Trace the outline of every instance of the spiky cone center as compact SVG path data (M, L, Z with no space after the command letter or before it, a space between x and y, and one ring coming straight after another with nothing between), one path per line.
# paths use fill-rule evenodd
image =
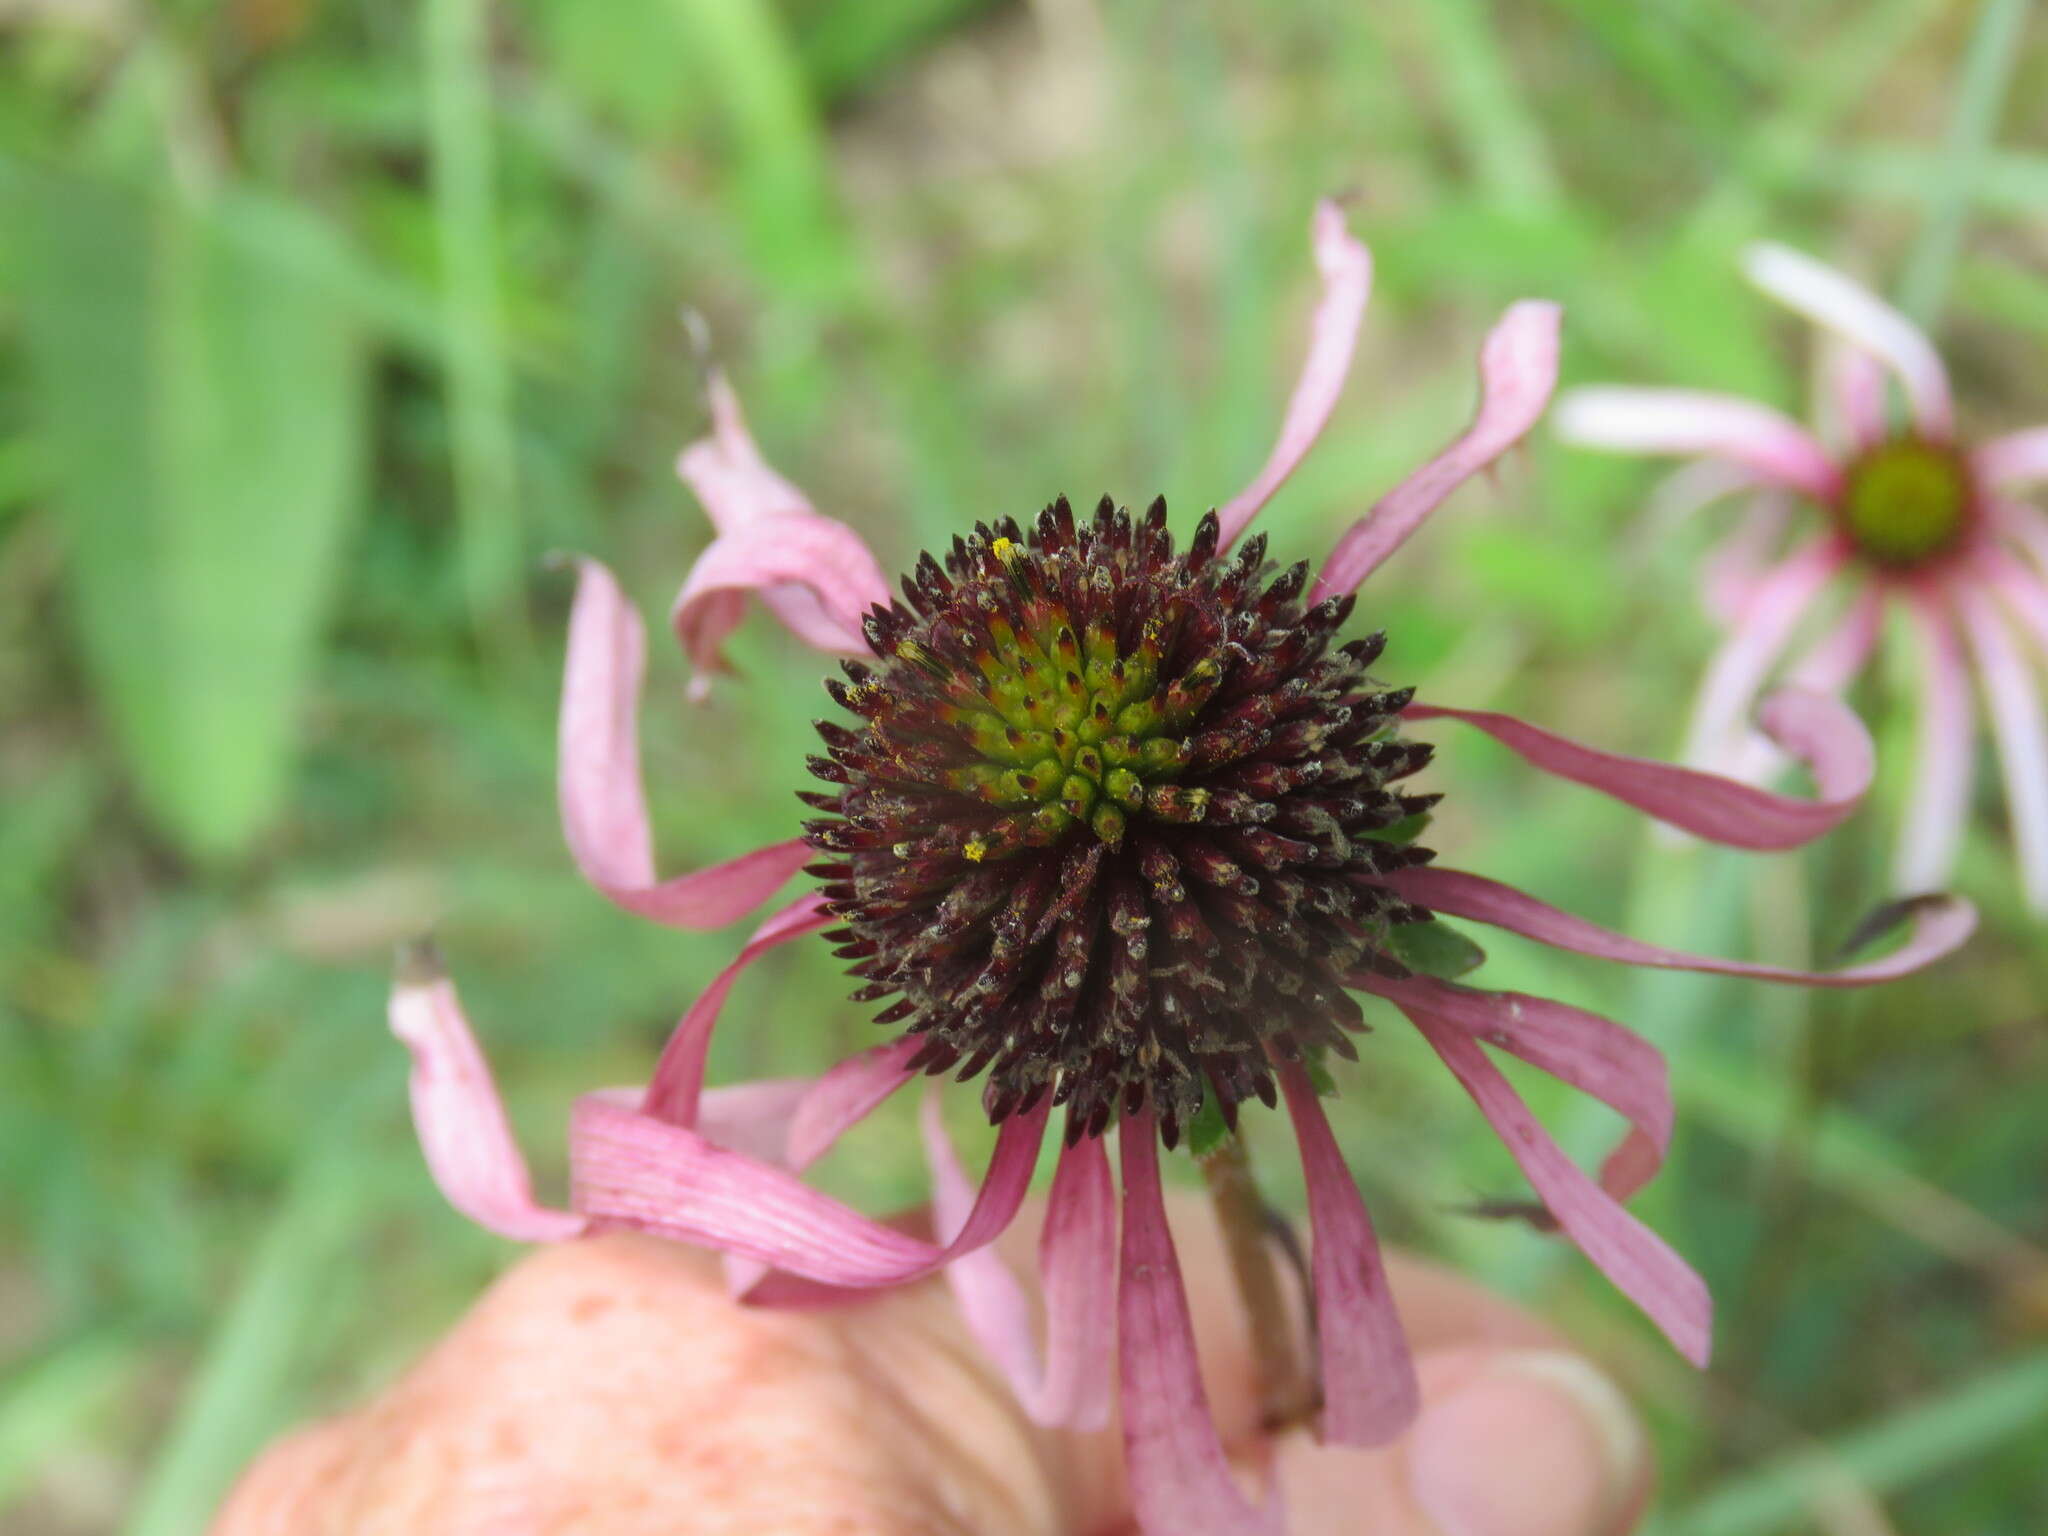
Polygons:
M986 1077L985 1108L998 1121L1052 1095L1067 1107L1067 1137L1101 1134L1116 1113L1153 1110L1169 1147L1209 1095L1230 1124L1246 1098L1275 1102L1274 1060L1354 1051L1347 1034L1364 1026L1342 978L1365 968L1404 974L1386 950L1390 925L1427 918L1377 882L1431 855L1385 835L1435 802L1397 788L1431 753L1394 729L1412 690L1386 690L1367 676L1384 636L1335 643L1353 598L1305 606L1306 565L1273 574L1260 538L1222 559L1213 513L1177 554L1160 500L1139 518L1107 500L1083 523L1062 497L1026 532L1010 519L955 540L943 564L926 554L903 584L903 600L867 621L875 663L852 662L826 687L859 725L819 724L828 753L810 766L836 789L804 797L826 815L805 825L840 944L865 1001L891 1000L878 1018L923 1037L917 1066Z
M1905 435L1868 449L1848 464L1835 516L1848 540L1867 560L1890 569L1908 569L1944 556L1960 542L1970 521L1977 494L1966 459L1951 446Z

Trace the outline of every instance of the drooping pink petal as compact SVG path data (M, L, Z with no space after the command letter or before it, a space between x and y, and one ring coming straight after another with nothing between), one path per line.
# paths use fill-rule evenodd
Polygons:
M1120 1397L1126 1466L1137 1523L1142 1530L1184 1536L1282 1536L1286 1523L1277 1485L1262 1506L1253 1506L1238 1488L1216 1431L1198 1364L1192 1319L1161 1193L1154 1116L1126 1116L1119 1125L1123 1188L1123 1221L1117 1301Z
M2007 489L2048 479L2048 426L2038 426L1995 438L1979 445L1971 455L1972 468L1980 485L1998 489Z
M1908 606L1915 634L1919 671L1919 727L1913 788L1902 827L1894 865L1894 885L1903 894L1935 890L1948 883L1967 819L1975 756L1975 726L1971 683L1962 646L1946 614L1933 596L1916 592Z
M1400 871L1382 878L1382 882L1402 896L1439 914L1487 923L1561 949L1636 966L1706 972L1820 987L1859 987L1911 974L1956 951L1975 929L1976 912L1969 902L1954 896L1930 896L1911 905L1909 938L1900 948L1878 959L1832 971L1815 971L1723 959L1668 949L1635 940L1564 912L1505 884L1471 873L1432 866Z
M743 594L758 591L766 605L803 641L829 653L861 654L867 649L860 621L871 605L890 601L886 578L865 543L847 525L818 514L803 493L767 465L747 428L735 393L720 371L708 382L714 433L682 451L677 470L705 507L718 534L691 569L671 615L672 627L698 670L691 692L702 695L710 671L722 669L721 643L741 619Z
M2048 914L2048 732L2034 671L2013 641L1993 600L1974 590L1958 590L1957 609L1977 659L2000 752L2007 803L2013 827L2024 891L2030 907L2038 914Z
M1486 338L1480 357L1480 402L1471 426L1445 450L1399 483L1339 539L1317 578L1310 600L1316 602L1356 589L1458 486L1496 461L1527 434L1544 412L1556 380L1561 310L1554 302L1526 300L1513 303Z
M815 1083L808 1077L752 1080L701 1092L694 1127L709 1140L756 1158L775 1160L781 1158L794 1115ZM612 1100L627 1108L636 1107L645 1095L643 1090Z
M1039 1254L1046 1318L1046 1346L1042 1357L1033 1333L1033 1308L999 1253L989 1246L948 1264L945 1274L970 1331L997 1364L1032 1422L1091 1430L1107 1424L1111 1389L1116 1259L1116 1207L1106 1154L1100 1137L1088 1137L1063 1150L1049 1199ZM934 1214L938 1237L948 1239L966 1222L974 1192L941 1122L935 1093L926 1099L922 1115L928 1158L933 1170Z
M1684 389L1594 386L1570 390L1559 399L1552 419L1559 437L1582 446L1629 453L1715 456L1746 467L1761 479L1824 502L1832 501L1842 486L1839 468L1812 435L1779 411L1744 398Z
M599 1095L579 1098L572 1114L570 1152L575 1208L595 1227L623 1226L735 1254L824 1285L851 1288L888 1287L920 1279L993 1240L1012 1221L1028 1188L1045 1125L1045 1108L1004 1121L988 1170L967 1221L951 1242L938 1246L871 1219L803 1183L787 1168L716 1145L692 1130L633 1111Z
M1733 633L1716 655L1702 681L1684 753L1686 760L1697 763L1724 761L1731 739L1745 723L1755 696L1817 596L1848 558L1837 541L1826 536L1801 547L1758 583L1732 625Z
M582 560L570 624L559 724L559 800L564 836L584 878L616 905L669 926L690 929L719 928L759 905L812 856L800 839L775 844L721 864L663 882L655 878L652 842L639 762L637 712L645 655L644 632L638 617L604 565Z
M1326 1443L1355 1446L1382 1445L1405 1431L1419 1411L1420 1391L1403 1325L1396 1309L1369 1214L1328 1125L1313 1086L1300 1062L1283 1062L1279 1075L1302 1155L1312 1229L1312 1267L1323 1400L1321 1437Z
M1555 1144L1477 1043L1457 1028L1422 1010L1404 1010L1485 1114L1545 1206L1585 1255L1664 1332L1681 1354L1704 1368L1711 1348L1712 1301L1702 1280L1673 1250L1576 1167Z
M488 1230L519 1242L551 1242L576 1236L585 1229L583 1217L538 1204L533 1197L528 1168L509 1127L488 1063L465 1017L453 985L429 950L419 949L403 957L389 1002L389 1027L411 1053L410 1095L414 1125L431 1175L451 1205Z
M1833 438L1846 453L1860 452L1878 444L1888 433L1885 371L1879 363L1866 351L1835 336L1822 352L1816 418L1834 427Z
M1920 433L1944 441L1953 433L1953 405L1946 372L1930 340L1912 321L1848 276L1800 252L1772 243L1759 243L1744 252L1743 269L1753 283L1779 301L1877 358L1900 379Z
M1603 1165L1600 1185L1617 1200L1625 1200L1653 1176L1668 1149L1674 1117L1666 1059L1652 1044L1617 1022L1564 1003L1517 992L1486 992L1418 975L1401 981L1370 975L1351 977L1352 984L1457 1028L1485 1044L1501 1048L1610 1106L1631 1122L1629 1137Z
M1311 324L1309 351L1269 458L1249 485L1219 509L1220 547L1227 550L1302 460L1326 424L1345 381L1371 288L1372 264L1369 250L1348 231L1341 209L1326 198L1317 204L1312 223L1312 243L1323 291Z
M800 1172L825 1154L849 1128L865 1118L915 1075L907 1065L925 1043L921 1036L912 1035L867 1049L838 1063L817 1079L792 1116L784 1155L789 1167Z
M810 891L773 915L760 926L737 956L719 973L678 1022L665 1045L648 1084L641 1107L644 1114L685 1126L695 1125L710 1036L729 993L740 974L766 951L834 923L819 894Z
M1485 731L1543 771L1599 791L1695 835L1728 845L1759 849L1799 847L1835 827L1852 812L1867 790L1874 772L1874 750L1860 719L1837 699L1823 694L1789 689L1770 696L1759 710L1759 724L1772 740L1811 769L1820 793L1812 800L1773 793L1722 776L1658 761L1602 752L1500 713L1457 709L1418 702L1403 712L1407 720L1456 719Z

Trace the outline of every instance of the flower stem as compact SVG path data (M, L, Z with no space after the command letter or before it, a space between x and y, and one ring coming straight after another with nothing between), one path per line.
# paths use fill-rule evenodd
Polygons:
M1248 1149L1241 1135L1230 1134L1198 1160L1223 1236L1236 1284L1245 1309L1258 1384L1262 1426L1268 1433L1306 1420L1316 1408L1319 1395L1282 1290L1272 1247L1273 1218L1254 1181Z

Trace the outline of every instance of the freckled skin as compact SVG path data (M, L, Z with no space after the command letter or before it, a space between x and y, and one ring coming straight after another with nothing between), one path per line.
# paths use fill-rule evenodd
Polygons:
M771 1312L732 1304L710 1257L636 1234L615 1234L536 1251L513 1268L442 1341L370 1406L286 1436L252 1467L221 1512L211 1536L931 1536L1131 1536L1121 1443L1115 1428L1084 1435L1034 1428L969 1341L944 1282L932 1281L858 1306L823 1312ZM1204 1381L1222 1438L1251 1464L1277 1468L1286 1485L1292 1536L1439 1536L1410 1496L1406 1452L1318 1450L1299 1431L1257 1448L1258 1375L1218 1233L1205 1206L1192 1198L1170 1202L1200 1342ZM1394 1254L1389 1276L1419 1358L1426 1408L1509 1354L1557 1349L1549 1327L1452 1274ZM1526 1485L1532 1532L1553 1536L1616 1536L1648 1490L1648 1462L1632 1465L1626 1489L1605 1495L1557 1458L1580 1434L1539 1401L1542 1427L1496 1429L1469 1454ZM1034 1206L1004 1240L1013 1268L1027 1280L1040 1211Z

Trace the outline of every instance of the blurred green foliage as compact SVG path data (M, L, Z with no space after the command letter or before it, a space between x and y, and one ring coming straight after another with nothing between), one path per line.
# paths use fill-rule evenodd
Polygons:
M646 930L581 889L553 830L551 716L565 587L539 560L557 547L604 556L656 614L705 536L669 465L703 415L679 308L704 312L771 457L898 564L968 520L1103 491L1192 511L1227 496L1260 462L1301 343L1311 199L1347 188L1380 270L1357 376L1324 446L1268 514L1276 552L1310 554L1463 420L1477 339L1506 300L1544 293L1568 305L1567 373L1801 394L1804 340L1738 284L1732 252L1764 232L1952 296L1940 330L1976 426L2046 418L2048 35L1985 7L2019 42L1966 70L1979 7L1940 0L1611 0L1220 3L934 0L353 0L29 1L0 18L0 1479L9 1532L190 1532L263 1436L388 1378L509 1255L437 1201L404 1130L403 1060L379 1023L389 946L438 927L547 1186L558 1186L563 1114L575 1091L644 1074L666 1026L736 942ZM1723 1312L1716 1370L1693 1376L1584 1264L1549 1238L1456 1213L1477 1195L1513 1194L1512 1167L1415 1041L1384 1028L1340 1081L1339 1132L1386 1228L1552 1310L1609 1358L1652 1416L1665 1458L1659 1530L1841 1530L1879 1503L1902 1532L2048 1529L2045 946L2020 912L1990 779L1963 877L1988 926L1966 959L1875 996L1819 999L1670 975L1634 978L1492 938L1484 978L1616 1011L1670 1052L1684 1126L1673 1163L1640 1208L1713 1282ZM1534 445L1497 497L1469 492L1369 590L1368 618L1393 632L1386 673L1626 749L1665 753L1711 636L1690 595L1705 528L1653 534L1637 518L1646 472ZM1899 788L1811 859L1734 859L1651 845L1628 816L1530 776L1486 741L1444 738L1434 840L1461 861L1643 934L1787 960L1827 951L1870 905ZM789 834L819 667L761 622L738 645L745 680L686 710L680 661L658 646L644 735L668 868ZM799 947L745 980L713 1057L719 1075L814 1069L867 1036L824 955ZM876 1207L917 1198L921 1175L900 1118L865 1129L823 1176ZM1570 1146L1591 1156L1615 1130L1605 1112L1518 1077ZM1894 676L1864 697L1894 765L1907 732ZM1277 1193L1296 1177L1279 1137L1261 1161Z

